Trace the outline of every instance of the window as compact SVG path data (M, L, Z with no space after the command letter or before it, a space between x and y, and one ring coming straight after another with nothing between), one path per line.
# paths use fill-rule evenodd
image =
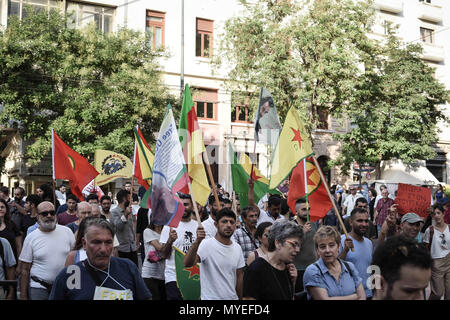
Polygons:
M434 42L434 30L420 27L420 35L423 42L426 43L433 44Z
M213 21L197 18L196 25L197 23L196 32L196 56L201 57L212 57L213 29Z
M318 109L318 118L319 122L317 126L317 129L327 130L329 129L328 118L328 112L325 110Z
M248 106L239 105L233 110L231 114L231 118L232 122L246 122L246 123L250 122L248 118L249 111Z
M431 4L431 0L419 0L419 2L423 2Z
M195 105L197 116L200 119L213 120L217 120L217 100L218 98L217 94L217 90L203 89L198 89L195 93L193 98Z
M67 11L69 22L69 27L84 27L91 23L95 23L97 29L103 33L108 33L112 32L113 28L113 18L115 9L109 7L105 7L94 5L88 5L77 3L71 2L67 2Z
M149 44L153 49L164 46L165 19L165 13L158 12L149 10L147 10L146 19L146 34L149 40L148 41Z
M21 19L26 17L26 9L27 5L31 6L36 13L42 10L55 10L60 11L61 9L62 1L54 0L8 0L8 16L16 15Z

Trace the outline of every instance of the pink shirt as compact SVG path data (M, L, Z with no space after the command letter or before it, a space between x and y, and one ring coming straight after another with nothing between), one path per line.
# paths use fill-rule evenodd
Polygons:
M378 225L382 225L384 222L389 212L389 208L394 204L394 200L390 199L392 198L388 198L386 199L383 198L379 200L377 204L376 209L378 213L376 221L377 226Z

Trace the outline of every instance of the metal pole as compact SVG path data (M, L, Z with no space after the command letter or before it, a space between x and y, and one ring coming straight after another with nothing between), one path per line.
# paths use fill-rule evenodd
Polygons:
M183 99L184 85L184 0L181 0L181 63L180 82L180 94L181 100Z

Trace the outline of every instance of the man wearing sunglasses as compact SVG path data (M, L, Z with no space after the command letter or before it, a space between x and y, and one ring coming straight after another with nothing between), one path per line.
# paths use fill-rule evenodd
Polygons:
M39 228L28 235L25 240L21 254L19 258L22 264L20 282L20 299L25 300L47 300L54 280L58 274L64 267L67 256L75 244L75 238L72 232L69 228L57 224L56 212L52 202L44 201L37 206Z

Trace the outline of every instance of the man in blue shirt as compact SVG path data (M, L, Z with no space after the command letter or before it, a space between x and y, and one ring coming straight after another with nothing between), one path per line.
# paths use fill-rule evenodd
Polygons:
M112 225L106 220L99 218L95 218L88 222L85 231L83 241L83 246L86 251L87 259L62 270L54 282L49 300L151 300L151 294L140 275L138 269L134 263L128 259L112 257L114 232Z
M350 221L351 230L349 234L349 238L347 240L345 235L341 235L341 242L339 258L343 260L352 262L355 266L362 280L367 299L372 298L372 291L367 286L367 280L369 276L366 269L371 265L373 250L373 244L368 238L363 237L369 226L369 214L364 208L354 208L351 213ZM354 247L354 251L350 250Z

